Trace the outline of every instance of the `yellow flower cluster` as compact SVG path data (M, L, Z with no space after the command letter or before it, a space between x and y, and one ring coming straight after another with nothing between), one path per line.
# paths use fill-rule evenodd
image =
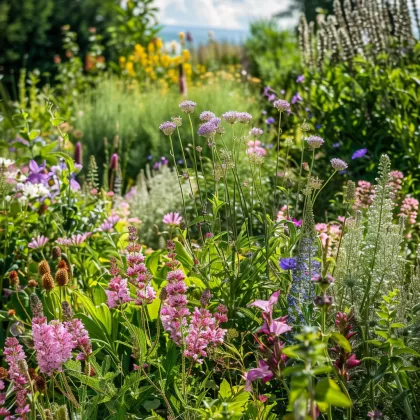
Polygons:
M191 63L191 55L189 49L182 49L180 53L176 53L177 47L176 42L172 42L167 49L160 38L156 38L145 47L136 43L132 54L127 57L121 56L119 59L119 64L123 73L129 76L147 84L158 81L163 87L167 87L171 85L177 85L179 82L180 66L181 66L188 82L192 82L193 74L198 76L206 71L203 66L197 66L193 73L193 69ZM180 43L183 48L185 35L180 32Z

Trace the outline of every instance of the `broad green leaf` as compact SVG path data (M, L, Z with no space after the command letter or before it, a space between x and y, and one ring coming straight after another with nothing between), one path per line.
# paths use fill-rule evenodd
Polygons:
M333 341L345 350L345 351L350 353L352 350L352 348L348 340L341 334L337 332L333 332L330 337Z
M323 402L333 406L345 408L351 407L352 403L350 399L342 392L339 386L332 380L328 378L319 380L317 384L315 390L315 398L317 402Z
M230 385L226 379L223 379L222 383L220 385L219 394L218 392L219 397L225 399L229 398L232 394L231 388Z

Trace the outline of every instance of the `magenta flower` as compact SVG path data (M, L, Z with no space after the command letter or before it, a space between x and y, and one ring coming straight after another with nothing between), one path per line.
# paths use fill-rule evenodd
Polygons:
M270 325L268 330L270 334L272 334L277 337L287 332L292 330L292 327L291 327L284 322L283 323L282 318L278 318L280 319L273 320Z
M258 364L258 368L255 368L248 371L246 375L246 380L250 382L252 382L258 379L262 379L263 383L267 382L272 379L274 375L270 369L268 364L263 360L259 360Z
M252 303L248 304L248 306L253 306L257 307L261 309L265 312L269 312L271 313L275 304L278 300L278 298L280 295L280 290L275 292L270 296L270 297L268 301L261 300L257 300Z
M167 214L163 217L162 221L169 226L173 227L180 226L182 219L182 218L179 213L175 212L172 212Z
M41 235L36 236L38 237L33 237L31 242L29 244L28 242L28 247L32 249L36 249L43 248L49 240L48 238Z

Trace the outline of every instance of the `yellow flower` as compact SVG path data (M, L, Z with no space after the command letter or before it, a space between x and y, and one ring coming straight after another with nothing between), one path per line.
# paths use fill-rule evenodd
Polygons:
M163 43L161 39L159 38L157 38L155 42L156 42L156 47L157 51L160 51L163 47Z
M154 53L155 49L155 47L152 41L150 44L149 42L148 49L149 54L152 53Z
M184 60L185 61L189 61L191 57L190 54L189 50L185 49L184 49L182 53Z
M192 74L192 68L191 64L187 63L185 63L184 66L184 70L187 77L190 77Z
M185 34L184 32L180 32L179 34L179 38L181 42L184 42L185 40Z
M135 72L133 63L129 61L128 63L127 61L126 68L127 72L129 75L129 76L133 77L135 76Z
M161 62L162 66L166 68L170 65L171 61L171 58L167 55L166 54L161 57Z
M119 63L121 68L123 69L125 66L126 61L126 57L122 56L120 56L119 59Z

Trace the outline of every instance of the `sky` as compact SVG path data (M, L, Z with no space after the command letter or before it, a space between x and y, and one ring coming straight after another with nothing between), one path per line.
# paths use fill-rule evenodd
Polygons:
M160 8L158 16L160 23L168 25L181 25L193 27L199 26L240 30L247 30L250 22L260 18L269 18L274 14L283 11L287 9L290 0L155 0L155 5ZM281 20L284 26L292 25L296 22L296 18Z

